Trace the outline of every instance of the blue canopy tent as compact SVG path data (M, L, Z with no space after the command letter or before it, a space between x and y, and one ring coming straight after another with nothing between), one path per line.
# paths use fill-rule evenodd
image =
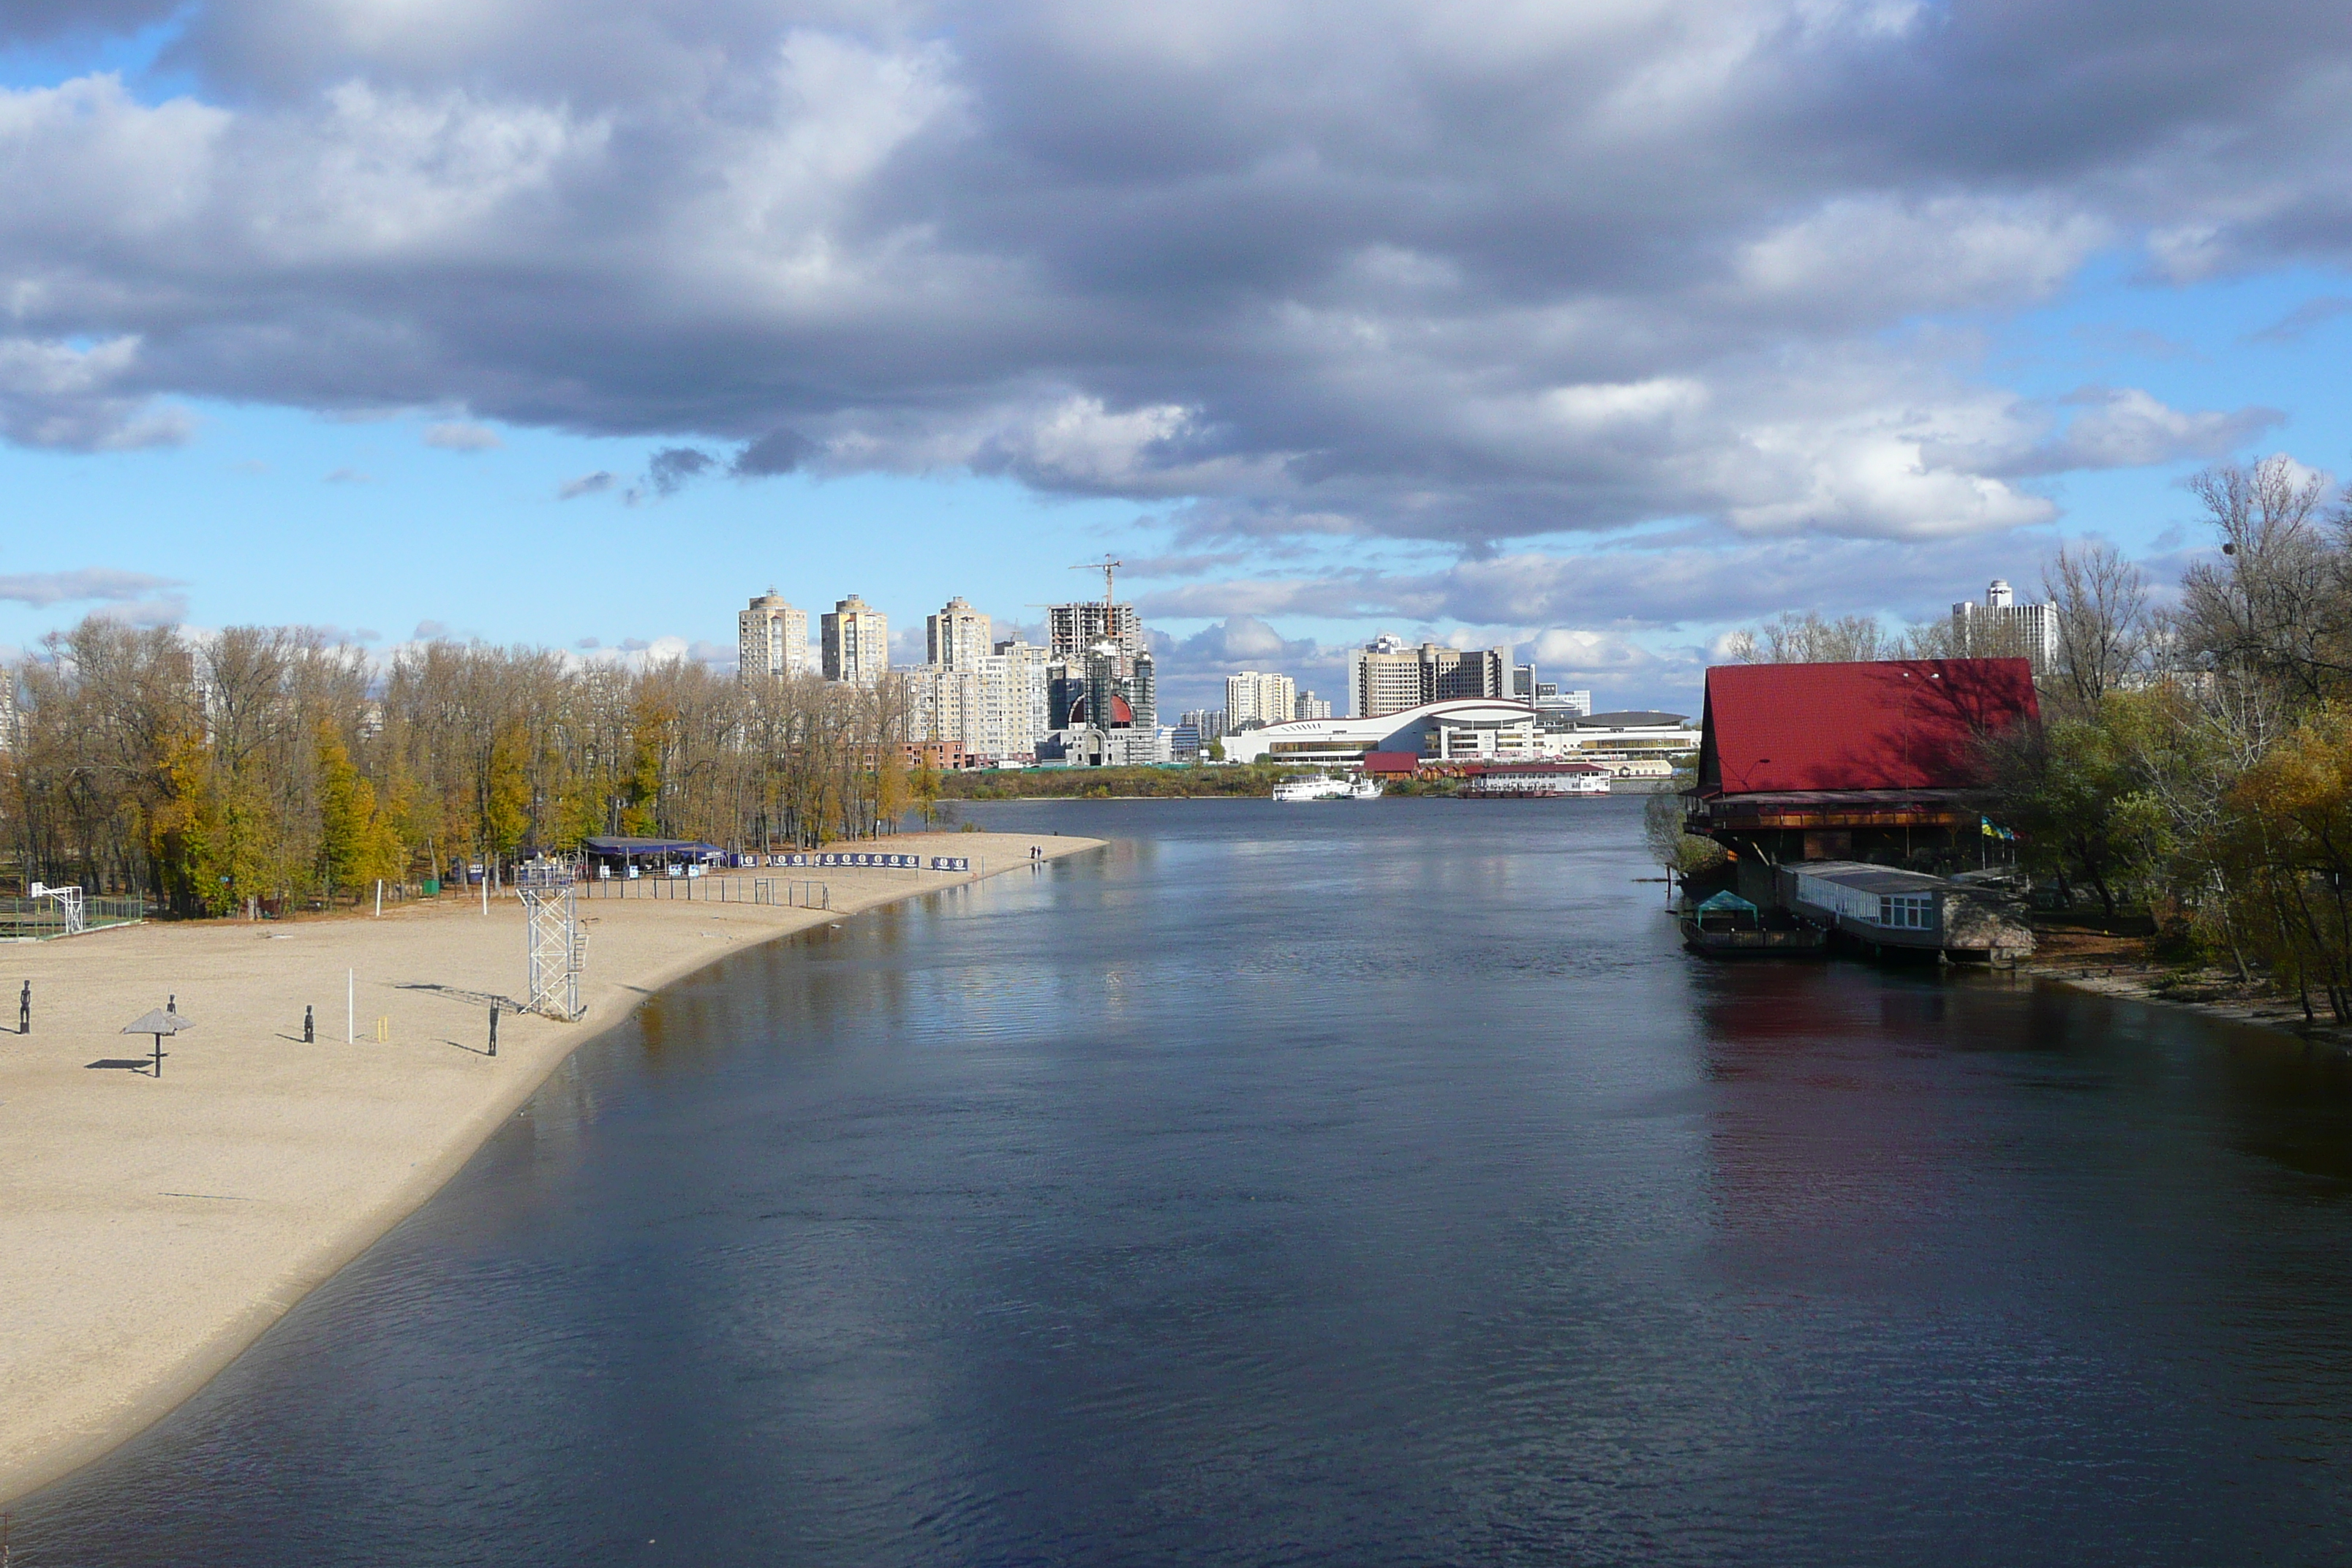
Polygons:
M1693 913L1703 930L1710 915L1720 917L1726 926L1736 926L1744 921L1752 926L1760 922L1760 912L1756 905L1728 889L1725 889L1711 896L1696 906Z

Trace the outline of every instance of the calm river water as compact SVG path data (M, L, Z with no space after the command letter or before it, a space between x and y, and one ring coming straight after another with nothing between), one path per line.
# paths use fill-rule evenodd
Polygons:
M2323 1563L2352 1553L2352 1076L2288 1039L2021 983L1833 964L1704 965L1681 953L1639 854L1639 800L1558 803L1081 803L966 808L990 828L1115 837L1114 847L745 952L650 1003L634 1023L578 1057L454 1184L154 1432L17 1509L17 1564L278 1564Z

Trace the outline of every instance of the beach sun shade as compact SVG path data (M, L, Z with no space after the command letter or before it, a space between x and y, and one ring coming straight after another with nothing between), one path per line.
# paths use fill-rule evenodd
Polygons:
M166 1054L163 1047L163 1038L194 1026L193 1021L170 1009L154 1009L123 1028L121 1033L151 1035L154 1037L154 1076L160 1079L162 1060Z

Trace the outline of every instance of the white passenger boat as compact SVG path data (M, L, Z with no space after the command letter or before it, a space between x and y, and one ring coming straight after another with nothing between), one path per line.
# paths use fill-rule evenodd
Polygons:
M1349 792L1348 798L1354 800L1369 800L1381 798L1384 788L1379 780L1366 776L1355 781Z
M1315 776L1282 780L1275 785L1272 797L1276 802L1294 803L1348 798L1350 792L1349 784L1343 780L1316 774Z

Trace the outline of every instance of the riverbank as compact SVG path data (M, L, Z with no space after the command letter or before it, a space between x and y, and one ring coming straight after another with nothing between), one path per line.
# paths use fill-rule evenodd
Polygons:
M0 986L12 1005L26 980L33 984L33 1033L0 1032L0 1503L84 1465L151 1424L200 1387L294 1304L431 1196L563 1061L661 987L738 949L941 888L1100 847L1095 838L988 833L900 835L882 846L894 853L972 857L975 875L833 868L790 874L827 884L831 909L643 898L583 900L578 907L590 939L577 1024L504 1012L496 1058L487 1054L489 1008L524 993L524 915L511 897L481 908L461 899L296 922L153 924L0 949ZM194 1029L167 1041L162 1078L150 1077L151 1037L121 1035L122 1025L173 998ZM346 973L351 973L358 1044L344 1043ZM317 1043L302 1042L304 1007L315 1009Z
M2034 962L2019 965L2018 973L2095 993L2188 1010L2208 1017L2274 1029L2311 1041L2352 1050L2352 1031L2307 1019L2296 998L2279 995L2266 982L2243 982L2228 970L2160 965L2150 957L2148 939L2142 932L2115 932L2083 925L2036 922L2037 951Z

